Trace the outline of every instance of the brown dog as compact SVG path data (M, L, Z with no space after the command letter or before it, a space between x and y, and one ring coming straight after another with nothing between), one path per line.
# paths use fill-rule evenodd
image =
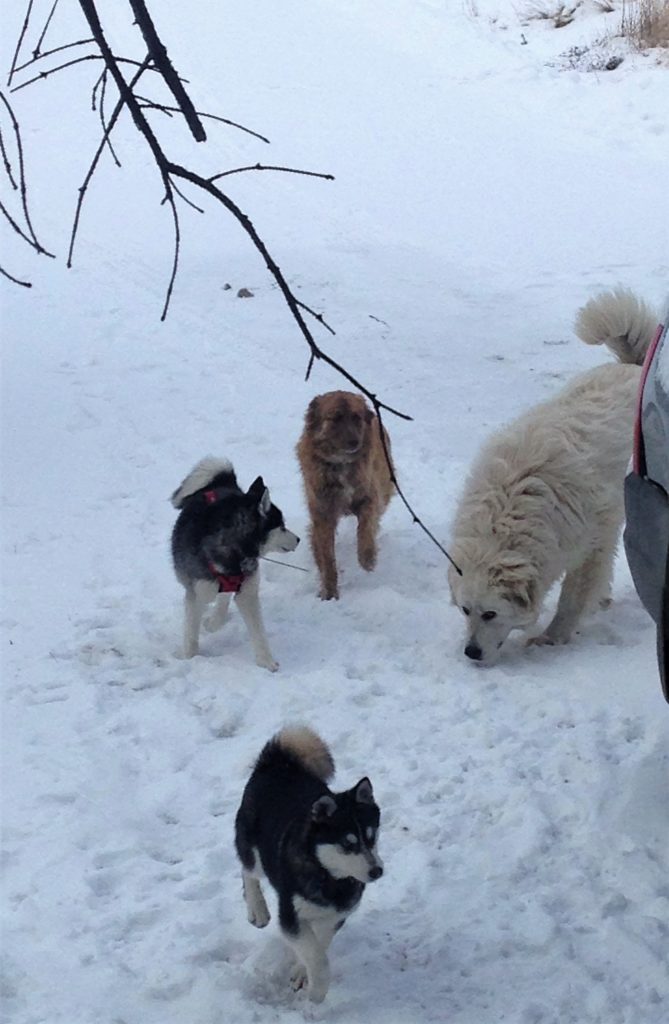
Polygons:
M383 448L378 420L360 395L342 391L334 391L315 397L308 406L303 432L296 449L302 472L311 521L311 545L321 579L320 597L325 600L339 597L335 553L335 533L339 519L346 515L356 515L358 561L363 569L370 571L374 569L377 557L377 536L380 518L393 494L394 488ZM390 440L384 429L384 438L390 454Z

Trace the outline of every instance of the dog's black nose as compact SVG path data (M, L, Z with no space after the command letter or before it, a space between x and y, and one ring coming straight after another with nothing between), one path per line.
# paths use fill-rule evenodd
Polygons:
M482 656L482 650L477 644L473 643L469 643L465 648L464 652L467 657L473 660L477 661L481 660Z
M369 874L370 880L376 880L383 875L383 868L380 866L376 866L370 869Z

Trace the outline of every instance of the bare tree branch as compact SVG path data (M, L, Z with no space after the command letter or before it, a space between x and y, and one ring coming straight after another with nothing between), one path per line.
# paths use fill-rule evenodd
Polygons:
M154 65L161 75L183 115L196 141L206 141L206 133L198 115L170 60L165 47L158 35L144 0L129 0L138 25L146 43L148 52L152 59Z
M264 136L240 124L225 118L205 112L197 111L198 115L203 118L212 119L216 121L236 128L268 144L270 140ZM137 99L143 101L141 106L150 109L154 109L170 116L174 113L181 113L180 108L172 106L168 106L143 96L137 96Z
M39 74L17 86L13 87L11 91L14 93L38 81L42 80L59 71L89 61L99 61L104 59L101 54L90 54L73 60L41 72ZM128 64L136 67L139 66L139 62L135 60L126 58L112 57L119 64Z
M258 164L233 169L222 172L209 178L208 181L213 182L223 177L239 173L250 171L275 171L295 174L316 177L326 180L335 181L334 175L326 173L316 172L280 166L263 165Z
M18 156L19 172L19 185L23 212L30 238L26 239L38 253L54 258L54 254L46 250L39 242L33 227L29 211L27 199L27 187L24 164L23 149L19 125L11 105L4 94L0 90L0 99L9 113L15 137Z
M103 129L103 134L106 130L106 124L104 106L108 74L108 70L106 66L102 76L100 89L99 112L100 121ZM108 133L106 136L106 144L113 159L117 167L121 168L121 163L117 156Z
M32 283L18 279L7 271L0 265L0 273L14 283L20 286L30 288L32 287Z
M31 66L37 62L64 50L87 44L94 42L93 38L88 38L65 44L43 52L39 52L30 59L19 65L14 69L14 73L17 74L22 71Z
M18 59L25 35L27 31L33 5L33 0L29 0L24 20L19 36L9 72L7 83L8 89L11 85L12 81L15 72Z
M59 0L54 0L52 7L45 24L34 51L33 52L33 58L38 59L41 51L41 47L47 32L50 24L59 2Z
M73 252L85 195L107 141L126 102L125 97L120 97L109 119L101 141L91 163L82 185L79 190L79 194L71 234L66 266L70 269L72 265ZM131 81L130 88L136 83L147 68L150 58L147 56Z
M17 190L18 186L14 178L11 163L9 159L4 140L4 135L0 127L0 154L1 154L6 174L11 186L13 190Z

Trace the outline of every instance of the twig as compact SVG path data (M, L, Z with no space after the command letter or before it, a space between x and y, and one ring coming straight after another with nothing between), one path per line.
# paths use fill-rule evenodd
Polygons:
M89 44L93 42L92 38L89 38L65 44L48 50L43 52L39 52L21 65L17 65L14 70L16 74L26 69L35 63L61 51L83 45Z
M182 200L198 212L204 214L204 209L200 207L187 197L181 189L172 181L172 187Z
M3 275L15 284L25 287L30 288L32 287L32 283L18 279L7 271L0 265L0 273Z
M239 173L250 171L275 171L315 177L331 181L335 180L334 175L280 166L262 165L258 164L232 169L218 174L208 178L208 182L214 182L223 177Z
M165 47L158 35L144 0L129 0L138 25L146 43L148 52L152 59L154 65L161 75L183 115L196 141L206 141L206 133L199 117L170 60Z
M11 86L22 44L28 27L33 5L33 0L29 0L23 24L22 25L10 69L7 82L7 88Z
M106 128L106 124L104 110L104 104L106 91L108 71L106 67L104 69L100 90L99 111L100 121L104 132ZM108 134L106 137L106 144L115 163L118 168L122 167L112 144L111 139Z
M87 190L107 141L126 102L126 98L121 95L109 119L101 141L91 163L82 185L79 190L79 194L71 234L66 266L71 269L74 246L84 199ZM131 87L136 83L147 68L150 58L147 56L131 81Z
M32 84L37 81L44 80L52 74L64 69L92 60L94 61L105 60L101 54L90 54L73 60L41 72L39 74L15 87L11 91L16 92ZM139 66L139 62L128 58L113 58L119 63Z
M321 324L331 335L336 336L336 332L334 330L324 319L322 314L317 313L300 300L296 300L299 307L309 314Z
M459 575L462 576L462 571L445 548L417 515L408 501L397 480L391 455L388 448L384 425L382 419L380 404L372 395L371 399L378 422L381 441L385 457L390 473L391 480L402 502L411 515L413 523L419 526L445 556Z
M27 200L27 187L24 164L23 149L19 125L11 105L4 94L0 90L0 99L8 111L14 131L18 155L20 192L23 212L30 237L29 242L37 252L55 258L54 254L48 251L39 243L31 221Z
M8 156L4 141L4 135L0 127L0 153L1 153L6 175L13 189L17 191L18 187L14 178L11 163Z
M197 111L198 115L203 118L215 120L216 121L238 129L270 145L270 140L264 136L234 121L219 116L204 112ZM147 109L154 109L171 117L173 113L181 113L180 108L166 105L142 96L137 96L137 99L143 101L140 105Z
M33 58L38 60L41 50L41 46L45 37L54 14L60 0L54 0L53 5L37 43L35 50L33 52Z

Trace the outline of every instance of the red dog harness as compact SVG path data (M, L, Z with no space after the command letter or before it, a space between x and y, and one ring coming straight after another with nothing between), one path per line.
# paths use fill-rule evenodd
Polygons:
M239 593L246 576L242 573L237 575L226 575L219 572L213 562L209 562L208 567L212 576L218 584L219 589L219 593ZM217 503L218 497L216 490L209 490L204 492L205 501L209 504Z

